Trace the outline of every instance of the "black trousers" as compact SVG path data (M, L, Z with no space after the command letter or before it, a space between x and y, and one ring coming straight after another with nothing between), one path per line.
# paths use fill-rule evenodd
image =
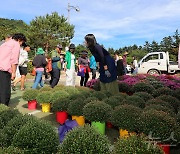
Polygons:
M96 69L91 69L92 75L92 79L95 79L96 77Z
M51 72L51 79L50 84L53 89L58 83L60 78L60 69L55 69L53 68Z
M7 105L8 107L10 99L11 95L11 74L9 72L5 71L0 71L0 103L3 104Z
M89 73L87 73L89 72L85 73L85 77L81 77L80 84L80 86L85 86L86 88L86 84L87 82L89 77Z

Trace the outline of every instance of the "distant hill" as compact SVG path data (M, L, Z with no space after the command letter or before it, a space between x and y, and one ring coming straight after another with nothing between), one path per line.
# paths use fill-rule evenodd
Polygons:
M0 18L0 40L2 40L7 34L22 33L26 35L28 34L28 25L24 22L22 20L18 20L10 19Z

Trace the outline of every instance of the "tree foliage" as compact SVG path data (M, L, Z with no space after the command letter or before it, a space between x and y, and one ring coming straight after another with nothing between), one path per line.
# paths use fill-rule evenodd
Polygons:
M44 16L40 16L35 18L35 19L30 22L30 33L29 38L30 36L30 42L35 48L40 47L42 47L46 49L46 51L53 48L59 43L60 43L65 47L70 41L70 39L72 39L74 35L74 26L69 24L64 16L59 16L57 12L53 12L51 15L47 14Z
M11 35L15 33L24 33L26 36L28 32L28 25L21 20L8 19L0 18L0 40L3 40L7 35Z

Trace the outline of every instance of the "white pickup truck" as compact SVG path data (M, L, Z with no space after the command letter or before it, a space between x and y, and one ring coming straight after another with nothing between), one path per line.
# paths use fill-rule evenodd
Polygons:
M167 73L173 74L180 70L178 67L178 63L176 62L169 61L169 53L167 52L151 52L153 53L149 53L142 58L138 63L138 74L146 74L146 73L151 75L154 74L163 74L161 73L169 74Z

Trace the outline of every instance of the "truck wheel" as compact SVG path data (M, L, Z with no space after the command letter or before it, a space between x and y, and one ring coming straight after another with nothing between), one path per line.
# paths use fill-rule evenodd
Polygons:
M159 75L160 73L158 70L152 69L147 72L149 75L155 75L153 74Z

